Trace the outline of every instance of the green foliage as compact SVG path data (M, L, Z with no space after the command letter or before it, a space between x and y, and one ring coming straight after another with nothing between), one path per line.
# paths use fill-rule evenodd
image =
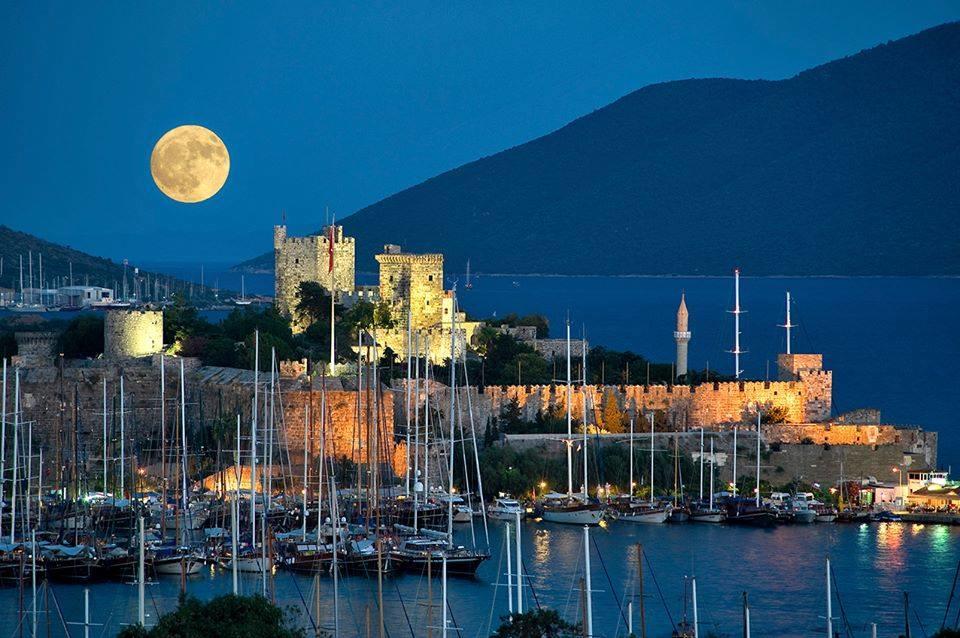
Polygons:
M644 384L647 380L647 367L649 363L650 383L672 383L672 366L668 364L651 363L644 357L629 351L617 351L608 349L602 346L594 346L588 351L587 360L588 382L596 384L618 385L629 384Z
M499 638L557 638L571 636L576 636L580 634L580 625L575 625L567 622L554 610L542 608L525 612L501 617L501 625L497 628L492 636Z
M102 316L98 314L83 313L71 320L58 339L57 348L67 358L81 358L96 357L102 354L104 349L104 321ZM51 353L52 358L56 353Z
M296 309L297 314L311 324L324 319L329 326L330 308L330 295L319 283L311 281L305 281L300 283L297 294L297 302Z
M127 626L118 634L118 638L185 638L197 636L208 638L301 638L306 635L304 631L293 627L291 620L292 611L285 612L262 597L258 596L248 597L226 595L204 602L189 597L182 601L175 612L161 615L156 625L147 631L140 625Z
M4 328L0 330L0 358L8 358L17 354L18 350L14 331Z
M163 329L163 339L165 344L172 344L191 336L205 335L213 331L214 327L199 315L198 309L187 301L182 295L177 294L173 296L174 303L163 311L164 324Z
M550 383L552 379L552 371L547 361L530 346L509 335L503 334L490 327L485 327L478 332L475 349L483 358L483 382L492 385L529 384L541 384Z
M786 422L788 414L787 408L783 406L773 406L764 409L761 413L761 422L767 424L778 424Z

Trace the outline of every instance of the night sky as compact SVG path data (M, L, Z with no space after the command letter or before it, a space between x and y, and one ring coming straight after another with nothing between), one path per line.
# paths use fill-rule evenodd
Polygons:
M804 69L960 17L958 2L910 2L698 3L310 3L90 3L40 2L6 3L0 11L0 130L6 151L0 160L0 186L5 196L0 222L92 253L143 261L233 261L270 249L271 227L285 210L293 234L315 230L323 223L326 204L340 217L445 170L539 136L649 83L695 77L784 78ZM168 129L187 122L210 127L224 140L231 154L231 176L221 193L203 204L183 205L164 198L150 180L149 155L154 143Z

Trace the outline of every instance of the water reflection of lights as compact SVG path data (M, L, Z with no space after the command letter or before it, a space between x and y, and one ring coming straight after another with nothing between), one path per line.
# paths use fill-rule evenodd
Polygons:
M536 562L542 564L546 564L550 555L550 535L549 531L541 528L535 533L533 540L533 554Z
M925 525L920 523L911 526L911 534L915 536L919 534L925 527Z
M931 528L930 533L931 547L933 551L939 554L947 552L949 548L950 531L945 525L936 525Z

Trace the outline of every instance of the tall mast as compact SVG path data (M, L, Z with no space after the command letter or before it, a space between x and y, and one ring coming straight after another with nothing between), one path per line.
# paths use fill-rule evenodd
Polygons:
M12 545L15 541L17 490L18 476L18 436L20 412L19 365L15 369L14 403L13 440L13 460L11 500L11 518L10 542Z
M254 391L253 406L251 418L251 460L250 483L250 512L251 534L251 546L255 549L256 541L255 494L256 474L256 442L259 393L258 389L259 383L259 329L255 330L255 358L254 381Z
M704 468L704 428L700 427L700 440L699 475L699 500L702 504L703 498L703 490Z
M416 337L416 364L414 384L415 384L414 401L414 447L413 451L414 475L413 479L414 483L413 487L414 491L414 528L417 529L417 524L419 501L419 493L422 488L422 484L418 485L420 481L419 461L420 457L420 429L419 425L420 385L420 333L418 329Z
M647 413L650 426L650 457L649 478L650 502L652 505L654 498L654 412L651 411Z
M405 494L409 499L410 494L411 470L411 434L410 430L411 426L410 418L411 412L411 407L412 357L412 314L408 307L407 320L407 337L406 341L407 359L407 370L405 388L406 447L405 454L406 459L405 476Z
M124 405L125 401L124 384L124 378L121 373L120 380L120 445L120 497L125 498L125 432Z
M629 425L630 429L629 450L629 483L628 487L630 496L632 498L634 491L634 419L631 413Z
M760 491L760 460L761 438L761 412L758 404L757 413L757 428L756 435L757 439L756 444L757 447L756 452L756 491L755 504L758 508L761 502Z
M714 439L711 437L710 444L710 474L709 491L710 489L709 498L709 508L712 512L714 501Z
M107 413L107 398L106 375L102 380L102 406L103 410L102 419L102 429L103 433L102 442L102 456L103 492L106 493L108 480L108 462L107 458L108 452ZM166 502L164 499L164 509Z
M785 329L786 333L786 354L792 354L792 338L791 329L798 326L796 324L792 324L791 317L791 293L786 290L786 311L785 324L778 326Z
M335 214L333 220L329 228L328 234L329 238L328 242L329 260L330 290L330 299L331 303L330 308L330 374L332 377L335 373L335 283L334 262L335 258L334 243L336 233L335 218Z
M430 480L429 467L429 452L430 416L430 375L431 371L430 354L430 339L428 334L425 338L425 377L424 381L425 395L424 456L424 478L423 482L424 490L424 503L429 499L429 484Z
M448 414L449 425L448 476L448 519L447 524L448 546L453 548L453 482L454 460L455 415L456 367L456 354L455 350L456 340L456 282L451 293L451 328L450 351L450 402Z
M829 638L833 638L832 599L830 569L830 560L828 556L826 559L826 611L827 635Z
M161 495L163 506L160 511L161 539L165 534L165 520L167 497L167 476L166 465L167 459L165 425L166 421L165 416L165 357L161 353L160 360L160 423L161 445ZM104 379L104 433L106 433L106 382ZM106 485L106 437L105 435L104 450L104 485Z
M7 359L3 357L2 370L2 418L0 418L0 502L4 501L5 491L4 481L5 471L5 448L6 430L7 408ZM2 516L0 516L0 538L2 538Z
M740 306L740 270L738 268L734 270L735 286L735 296L734 309L730 313L734 315L734 349L728 352L734 354L735 378L739 379L742 372L740 365L740 355L745 352L741 350L740 339L740 315L744 312Z
M733 458L732 468L733 474L733 496L737 497L737 442L738 426L734 424L733 437L733 448L732 452Z
M567 438L566 442L567 450L567 463L568 487L567 494L572 496L572 446L573 442L572 437L572 419L571 408L572 410L571 363L570 326L569 316L566 323L566 408L567 430Z
M584 613L584 624L586 631L585 635L590 637L594 636L593 627L592 595L591 586L590 548L589 525L584 525L584 565L585 577L586 603Z
M588 437L587 433L588 427L587 399L586 376L586 342L585 337L582 340L582 352L581 383L582 392L583 438L582 442L583 450L583 491L584 499L589 499L588 478Z
M185 407L186 401L185 393L184 362L182 357L180 360L180 397L181 419L181 461L182 465L181 474L182 505L183 511L181 518L183 522L181 527L185 538L188 512L188 502L189 496L187 488L187 451L186 428L186 411Z

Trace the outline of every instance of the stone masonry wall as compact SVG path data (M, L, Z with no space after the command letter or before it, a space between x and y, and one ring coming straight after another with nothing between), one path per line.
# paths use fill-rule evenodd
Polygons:
M394 317L400 325L406 326L408 311L410 315L410 322L413 330L431 328L442 322L443 286L443 254L428 254L418 255L395 252L386 252L376 256L379 266L380 299L390 304Z
M586 397L590 423L602 423L603 398L606 393L615 398L621 413L652 411L662 412L670 429L716 428L733 423L751 422L755 419L755 403L766 409L777 406L786 410L786 423L806 423L830 419L830 383L809 387L802 381L781 382L711 382L692 387L675 385L577 386L572 387L571 412L578 421L583 413L584 396ZM471 388L474 417L482 423L489 418L498 416L511 401L516 399L525 420L534 420L539 412L552 409L562 412L566 411L566 387L562 385L537 386L488 386L481 391ZM446 387L438 384L432 390L442 403L448 395ZM818 381L824 381L827 374L814 377Z
M147 356L161 352L163 345L163 312L158 310L112 309L105 312L104 323L104 357L109 359L132 358Z

